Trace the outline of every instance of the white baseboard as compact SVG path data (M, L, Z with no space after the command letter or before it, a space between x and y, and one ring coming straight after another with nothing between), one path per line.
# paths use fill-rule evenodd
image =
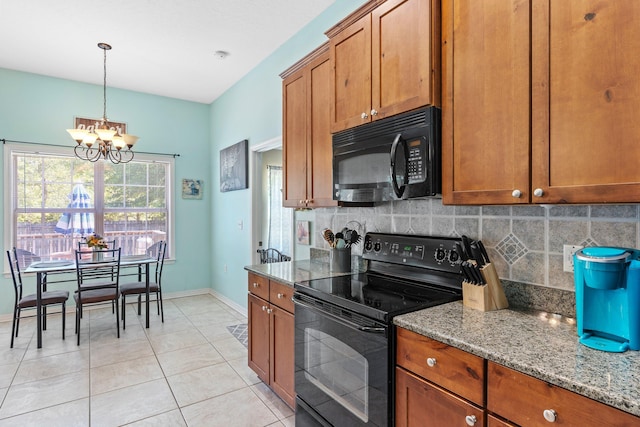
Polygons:
M194 290L165 293L163 291L163 300L167 300L186 297L209 294L215 297L239 313L246 317L247 315L247 309L243 307L221 294L209 288L203 288ZM13 318L13 313L0 314L0 322L11 322ZM68 304L66 310L67 314L75 314L75 306L72 305L70 308ZM93 307L88 305L85 309L98 308L98 306Z

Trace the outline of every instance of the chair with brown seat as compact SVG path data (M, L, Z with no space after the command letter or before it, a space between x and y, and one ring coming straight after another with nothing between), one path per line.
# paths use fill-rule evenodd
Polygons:
M121 248L115 249L94 250L98 256L98 261L83 259L83 252L75 250L77 281L77 289L74 295L76 306L76 326L75 331L77 335L77 344L80 345L80 330L83 308L86 305L90 305L111 302L115 308L117 332L117 337L120 338L119 327L119 284L120 270Z
M162 291L161 282L164 260L166 253L166 241L158 241L148 248L146 252L148 256L156 259L155 268L155 276L149 280L149 293L156 293L156 300L158 313L161 317L162 322L164 322L164 318L162 298ZM126 328L125 313L126 295L138 295L138 315L141 315L141 307L142 295L146 294L146 284L144 280L139 280L135 282L123 283L120 287L120 292L122 296L122 311L123 329ZM141 279L140 274L138 279Z
M23 284L21 274L19 258L19 250L14 247L12 251L7 250L7 256L9 261L10 269L14 285L15 298L11 339L10 347L13 348L14 344L14 338L18 336L20 318L23 309L36 309L37 299L36 294L23 295ZM62 338L65 339L65 329L66 317L65 312L66 306L66 302L69 297L69 291L55 290L57 291L50 291L42 292L41 303L43 307L59 304L61 305L62 327ZM43 322L43 328L46 329L46 323ZM47 313L43 310L44 317Z

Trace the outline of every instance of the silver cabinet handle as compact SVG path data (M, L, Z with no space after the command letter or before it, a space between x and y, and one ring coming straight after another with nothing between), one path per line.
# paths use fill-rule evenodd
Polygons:
M277 296L278 299L281 299L285 297L285 294L282 293L278 293Z
M520 198L522 196L522 192L520 190L516 189L512 191L512 197L516 198Z
M427 358L426 362L429 367L433 367L435 366L437 362L435 358L430 358L432 357L428 358Z
M543 415L545 419L545 420L552 423L556 421L557 417L557 414L555 410L551 409L546 409L543 411Z
M262 306L262 311L267 311L267 306Z
M378 112L376 111L378 110L372 109L370 114L372 115L370 116L377 116Z
M473 426L476 424L477 420L476 416L474 415L467 415L465 418L466 425Z
M362 120L363 119L367 119L368 117L367 113L365 112L364 111L361 115Z
M544 195L544 191L540 188L536 188L533 193L534 196L538 197L542 197Z
M258 288L259 285L255 282L254 281L253 286L254 288Z
M267 310L267 314L270 314L274 311L271 309L267 309L266 312Z

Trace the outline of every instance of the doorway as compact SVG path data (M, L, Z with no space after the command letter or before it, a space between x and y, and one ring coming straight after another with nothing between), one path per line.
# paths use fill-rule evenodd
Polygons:
M257 250L272 247L282 251L293 258L293 209L282 207L282 138L278 137L250 147L250 164L252 196L251 201L251 210L252 214L251 233L252 242L251 247L253 263L259 264L259 257Z

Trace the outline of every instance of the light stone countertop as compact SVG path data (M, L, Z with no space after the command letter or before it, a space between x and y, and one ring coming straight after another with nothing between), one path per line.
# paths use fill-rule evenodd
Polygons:
M306 260L296 261L252 265L244 266L245 270L258 274L291 286L296 282L307 280L330 277L339 276L352 273L335 273L331 272L328 263Z
M450 303L395 317L394 324L497 363L636 415L640 416L640 351L610 353L592 349L578 343L575 320L541 312L506 310L483 312L463 306L461 301Z

